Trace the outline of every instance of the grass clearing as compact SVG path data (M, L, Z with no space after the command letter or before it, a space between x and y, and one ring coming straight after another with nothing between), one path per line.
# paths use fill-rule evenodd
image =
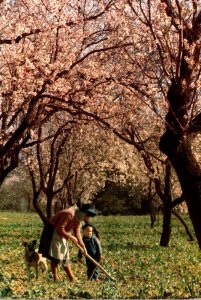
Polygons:
M60 282L54 283L50 274L45 278L42 273L37 280L33 276L28 280L23 260L24 250L22 241L26 240L39 239L43 226L41 221L37 215L33 213L0 212L0 233L1 237L0 250L0 298L8 297L6 298L53 299L63 298L78 299L80 298L93 299L134 299L189 298L201 298L201 257L197 242L189 242L186 234L182 226L177 220L173 218L172 235L170 246L165 248L159 246L161 227L161 222L152 229L150 227L150 221L149 216L111 216L107 217L101 216L96 217L93 222L100 231L104 259L100 264L116 279L115 283L110 280L101 272L102 282L88 282L86 278L86 269L85 264L81 265L76 262L77 258L77 248L72 245L70 252L72 264L72 269L80 281L76 284L70 283L61 269L60 272ZM186 216L186 222L190 223Z

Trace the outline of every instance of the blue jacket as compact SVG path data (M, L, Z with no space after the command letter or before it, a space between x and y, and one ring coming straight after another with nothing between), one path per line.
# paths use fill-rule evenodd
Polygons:
M83 241L84 243L88 254L97 261L99 261L100 257L102 254L102 249L99 241L96 236L93 235L91 238L83 237ZM80 259L82 256L82 254L80 250L78 256ZM86 259L87 261L89 260L87 259Z

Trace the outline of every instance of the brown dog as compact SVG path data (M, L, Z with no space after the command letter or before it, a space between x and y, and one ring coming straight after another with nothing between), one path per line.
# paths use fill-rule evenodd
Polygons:
M23 242L23 244L25 248L25 254L24 259L25 257L25 264L30 278L30 268L33 267L35 268L36 276L36 278L38 278L39 270L40 267L44 273L45 272L46 273L48 269L46 258L42 257L42 256L38 251L35 247L37 242L38 241L34 240L31 242Z

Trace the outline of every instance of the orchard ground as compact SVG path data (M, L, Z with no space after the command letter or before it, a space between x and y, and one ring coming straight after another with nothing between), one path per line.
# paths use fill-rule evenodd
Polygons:
M0 230L1 234L0 253L0 298L59 299L57 298L76 299L82 298L92 299L124 299L129 298L133 299L182 298L201 298L201 255L196 241L190 242L181 224L174 217L172 224L172 235L170 245L167 249L159 246L162 223L162 216L159 223L151 230L149 216L98 216L93 221L100 233L104 259L101 263L106 270L116 281L114 282L107 278L105 274L101 272L101 282L88 282L86 276L86 267L84 263L81 265L77 263L77 248L71 244L70 248L72 267L73 271L79 279L79 282L75 284L69 282L62 270L60 270L60 281L54 284L50 272L45 278L42 273L37 280L33 273L31 278L28 279L23 259L24 251L22 242L26 240L39 239L43 225L37 214L30 213L0 212ZM185 220L193 232L188 216L186 216Z

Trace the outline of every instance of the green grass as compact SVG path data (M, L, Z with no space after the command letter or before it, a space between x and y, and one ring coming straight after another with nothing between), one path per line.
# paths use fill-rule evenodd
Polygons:
M80 281L76 284L71 284L65 276L64 272L60 268L60 282L54 283L50 274L45 278L42 273L38 279L35 279L33 275L29 280L25 269L23 258L24 249L22 243L25 240L39 239L41 231L43 227L42 223L36 214L24 213L0 212L0 298L7 297L11 298L50 299L66 298L75 299L79 298L120 299L130 298L134 299L173 298L201 298L201 270L200 251L196 242L189 242L184 230L177 220L173 219L171 244L167 249L159 246L161 230L161 222L152 229L150 227L150 220L148 216L122 216L108 217L98 216L93 221L99 230L101 235L101 242L105 259L101 262L102 266L116 279L116 282L112 282L101 272L102 282L89 282L86 278L86 268L85 264L81 265L76 262L77 254L77 250L75 246L71 246L70 252L72 263L72 269Z

